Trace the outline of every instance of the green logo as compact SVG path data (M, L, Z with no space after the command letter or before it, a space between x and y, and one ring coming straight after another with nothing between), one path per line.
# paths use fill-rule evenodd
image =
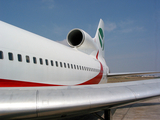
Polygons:
M99 32L98 35L100 43L101 48L104 50L104 45L103 40L104 36L102 28L99 28Z

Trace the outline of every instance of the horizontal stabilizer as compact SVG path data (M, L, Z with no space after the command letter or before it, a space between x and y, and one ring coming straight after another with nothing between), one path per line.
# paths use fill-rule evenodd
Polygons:
M160 73L160 72L149 71L147 72L133 72L119 73L110 73L106 76L109 77L113 77L120 76L124 76L137 75L149 74L153 74Z

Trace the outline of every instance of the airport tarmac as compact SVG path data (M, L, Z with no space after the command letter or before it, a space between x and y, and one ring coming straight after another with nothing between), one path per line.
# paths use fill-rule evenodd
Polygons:
M141 102L131 105L120 108L116 110L113 116L113 120L160 120L160 97L158 98L157 98L149 100L142 102Z

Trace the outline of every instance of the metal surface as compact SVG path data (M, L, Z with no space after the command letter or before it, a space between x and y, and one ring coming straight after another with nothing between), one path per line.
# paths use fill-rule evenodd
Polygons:
M53 87L55 88L50 87L46 88L36 88L30 89L30 90L26 88L12 89L8 90L4 88L0 90L0 118L15 119L21 118L40 117L44 117L51 116L60 117L69 115L89 113L108 108L112 107L116 107L120 105L124 105L124 104L141 100L147 98L155 97L160 95L160 79L155 79L157 80L151 80L128 82L113 84L92 85L82 86L59 87Z
M7 119L8 118L21 118L22 115L24 117L22 118L35 117L36 117L36 91L34 90L14 90L10 89L12 90L0 90L0 116Z
M108 73L107 77L111 77L122 76L127 76L136 75L149 74L153 74L160 73L160 72L152 71L149 71L145 72L130 72L126 73L128 72L124 73Z

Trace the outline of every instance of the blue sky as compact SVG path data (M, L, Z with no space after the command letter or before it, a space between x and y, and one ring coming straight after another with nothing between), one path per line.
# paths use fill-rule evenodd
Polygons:
M97 27L100 18L102 18L105 24L105 51L106 49L105 58L107 63L110 68L111 72L128 72L147 71L151 71L160 70L160 1L158 0L98 0L0 0L0 20L11 24L45 37L55 41L60 41L65 39L69 31L74 28L80 28L87 32L93 37L94 37Z

